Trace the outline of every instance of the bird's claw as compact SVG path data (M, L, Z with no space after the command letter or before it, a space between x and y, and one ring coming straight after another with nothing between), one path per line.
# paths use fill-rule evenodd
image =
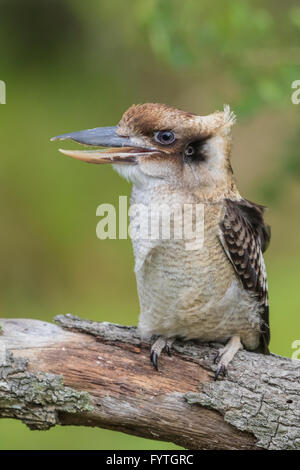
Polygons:
M161 353L164 349L165 349L168 355L171 356L171 347L175 339L171 338L168 339L164 337L161 336L157 338L157 339L153 344L151 348L150 355L150 360L155 368L158 372L158 360Z
M227 369L225 365L223 364L219 364L215 373L214 380L215 381L217 380L220 374L221 374L225 377L227 374Z
M216 364L218 359L219 359L220 355L220 353L218 350L213 359L213 363Z
M150 356L150 360L152 363L155 369L158 371L158 357L159 357L157 353L155 351L151 350Z
M214 381L216 381L221 373L224 378L227 374L227 369L229 364L232 360L237 352L243 347L240 341L240 337L238 335L234 335L223 348L219 349L214 357L213 362L218 364L214 377Z
M225 377L227 373L227 369L224 363L220 362L220 363L217 368L214 376L214 380L215 382L218 378L220 374L224 376ZM213 359L213 362L215 365L222 356L222 354L221 350L218 350Z

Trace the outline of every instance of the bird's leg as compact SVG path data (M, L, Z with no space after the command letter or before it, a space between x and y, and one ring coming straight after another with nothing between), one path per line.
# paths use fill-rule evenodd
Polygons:
M220 349L217 353L214 359L214 363L218 361L218 366L215 375L214 380L216 380L221 372L225 376L227 372L227 368L229 364L239 350L243 348L239 335L234 335L228 342L225 347Z
M175 338L167 338L163 336L159 336L155 342L153 344L150 351L150 359L154 366L157 371L158 369L158 359L162 351L165 349L169 356L171 355L171 347L175 340Z

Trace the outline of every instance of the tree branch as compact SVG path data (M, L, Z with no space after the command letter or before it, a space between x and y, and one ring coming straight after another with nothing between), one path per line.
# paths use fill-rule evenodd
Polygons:
M0 338L0 416L20 419L32 429L47 429L55 424L97 426L158 440L169 441L190 449L300 449L300 361L292 360L274 355L264 356L245 351L239 352L231 364L227 378L213 383L213 358L219 345L198 344L191 342L174 342L172 358L164 354L160 359L160 369L157 373L149 362L149 343L141 341L136 328L105 323L96 323L68 315L56 317L57 325L30 319L1 319L2 331Z

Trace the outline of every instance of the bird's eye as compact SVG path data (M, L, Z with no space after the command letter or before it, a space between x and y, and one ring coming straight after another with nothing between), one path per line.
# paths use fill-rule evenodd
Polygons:
M176 139L175 135L173 131L157 131L154 136L156 141L164 145L169 145L173 143Z
M186 148L184 153L186 157L192 157L195 153L195 149L192 145L188 145L187 148Z

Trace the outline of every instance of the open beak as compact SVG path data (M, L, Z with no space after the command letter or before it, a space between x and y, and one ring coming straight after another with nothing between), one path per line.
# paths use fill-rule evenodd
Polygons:
M137 162L138 157L158 153L157 149L149 147L145 147L138 145L129 137L124 137L117 134L117 126L111 127L102 127L75 132L67 134L60 135L52 138L51 141L71 139L72 140L82 144L97 147L102 147L102 149L92 150L69 150L59 149L60 152L68 156L90 163L129 163L133 164Z

